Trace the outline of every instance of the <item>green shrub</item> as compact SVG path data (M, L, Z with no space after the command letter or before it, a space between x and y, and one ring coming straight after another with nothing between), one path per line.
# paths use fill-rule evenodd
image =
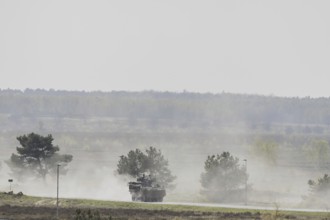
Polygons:
M101 220L105 219L112 220L112 217L110 216L107 218L101 218L100 212L96 210L94 211L90 210L92 209L84 210L78 209L77 208L76 213L74 217L74 220Z

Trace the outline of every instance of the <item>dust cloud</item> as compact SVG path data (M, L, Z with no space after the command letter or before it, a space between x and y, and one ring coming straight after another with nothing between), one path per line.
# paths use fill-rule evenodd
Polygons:
M59 175L59 190L61 198L76 198L97 199L104 200L127 201L131 200L127 185L129 178L116 175L113 167L100 166L96 163L78 163L73 161L68 168L68 172L64 175ZM46 197L56 197L57 189L57 180L56 176L48 176L45 180L33 177L28 177L19 181L15 179L11 189L16 193L21 191L25 194L30 195ZM7 166L3 166L1 179L6 181L1 181L1 191L9 191L9 183L6 184L7 179L12 178L9 174L11 172Z
M185 153L179 149L169 151L170 147L162 146L160 149L169 162L169 166L172 172L176 176L175 185L175 189L167 190L167 194L163 201L167 202L195 202L193 203L210 202L201 193L200 175L204 170L204 163L208 155L215 154L220 154L224 151L231 151L232 154L240 159L241 166L244 166L243 159L247 159L248 187L247 201L249 205L272 207L274 206L290 208L302 208L311 207L306 199L310 194L307 182L310 179L314 179L323 174L320 172L315 172L315 169L305 169L294 166L286 161L280 161L275 165L268 164L251 154L245 147L235 146L225 147L219 146L214 149L201 149ZM129 149L115 150L115 153L103 152L81 152L75 155L72 162L68 167L68 171L66 175L60 175L60 198L79 198L124 201L131 201L131 196L129 192L127 182L134 180L116 174L115 170L120 155L127 154ZM31 177L19 182L15 178L11 188L16 192L22 191L25 194L30 195L50 197L56 197L56 177L48 177L45 181ZM9 184L7 180L12 177L9 175L10 171L6 164L2 162L0 191L9 191ZM322 203L318 204L314 202L312 207L326 209L329 203ZM243 204L246 202L243 200L232 202L232 204ZM223 187L219 184L219 188Z

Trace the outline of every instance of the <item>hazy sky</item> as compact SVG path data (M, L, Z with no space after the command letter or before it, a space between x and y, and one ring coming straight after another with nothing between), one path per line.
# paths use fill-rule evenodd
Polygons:
M34 88L77 90L129 90L133 91L148 90L167 91L220 92L247 93L286 96L330 96L330 1L305 0L244 0L240 1L198 0L129 0L105 1L96 0L90 1L78 0L34 1L0 0L0 89L13 88L19 89Z

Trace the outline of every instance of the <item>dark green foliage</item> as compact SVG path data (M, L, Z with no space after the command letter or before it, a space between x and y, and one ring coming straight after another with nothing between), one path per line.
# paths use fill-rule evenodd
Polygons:
M110 216L107 218L102 218L99 212L100 211L94 210L96 211L91 211L89 208L86 212L86 210L77 209L74 218L74 220L104 220L102 219L112 220L112 217Z
M308 181L308 185L310 186L310 189L313 194L317 194L319 196L328 196L330 192L330 178L328 174L324 174L324 176L323 177L318 179L317 181L311 180Z
M60 150L58 146L54 146L52 143L54 139L51 134L44 136L39 135L34 133L30 133L30 134L17 137L17 139L21 146L16 148L18 154L12 154L10 159L7 163L11 169L14 175L20 178L25 175L32 174L45 179L48 174L56 174L57 164L61 163L61 168L62 174L66 172L65 168L68 163L72 161L72 155L63 155L56 153Z
M147 157L141 150L137 149L134 151L130 150L126 157L125 155L120 156L120 159L117 165L118 168L117 171L120 174L127 174L135 178L142 174L141 173L145 172L147 168L146 163Z
M246 167L240 167L239 160L238 158L234 157L228 152L224 152L220 155L216 155L208 156L204 166L205 171L201 175L201 183L203 188L202 193L207 196L210 200L221 201L227 201L231 199L242 199L241 195L243 194L243 190L247 179Z
M137 149L135 151L131 150L126 156L122 155L117 165L117 172L120 174L128 175L134 178L138 177L144 173L148 173L161 185L165 187L173 187L171 184L175 179L168 167L168 160L165 159L160 150L153 147L151 147L145 150L147 151L144 154L141 150Z

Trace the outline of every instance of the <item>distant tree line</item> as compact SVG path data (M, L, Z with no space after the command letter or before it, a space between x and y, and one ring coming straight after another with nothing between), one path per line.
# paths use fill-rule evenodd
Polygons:
M268 96L252 95L244 95L224 93L218 94L205 94L182 92L184 93L160 92L149 91L139 92L127 92L123 91L103 92L88 92L44 90L32 90L28 89L24 91L16 90L0 90L0 114L8 114L14 117L18 116L37 117L47 116L48 117L75 117L79 118L92 117L107 117L133 119L146 119L155 120L168 119L176 121L184 121L189 122L193 119L201 124L206 123L212 123L216 124L229 123L245 122L252 127L256 124L262 124L266 130L273 123L313 124L330 125L330 98L289 98ZM290 133L292 129L288 127L286 132Z

